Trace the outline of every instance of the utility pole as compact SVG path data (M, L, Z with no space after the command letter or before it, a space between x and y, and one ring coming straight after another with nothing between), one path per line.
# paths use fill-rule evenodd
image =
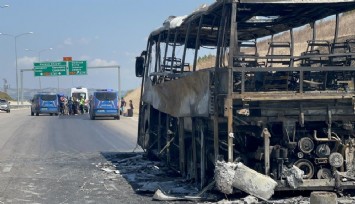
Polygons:
M9 87L8 82L7 84L7 79L4 78L3 80L4 82L3 89L6 94Z

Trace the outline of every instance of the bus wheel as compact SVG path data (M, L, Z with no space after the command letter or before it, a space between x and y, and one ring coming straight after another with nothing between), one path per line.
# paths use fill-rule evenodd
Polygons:
M53 116L53 113L50 113L50 116Z
M31 116L34 116L34 112L31 111Z
M37 111L36 116L39 116L39 113Z
M90 119L93 120L95 120L95 116L91 115L90 114Z

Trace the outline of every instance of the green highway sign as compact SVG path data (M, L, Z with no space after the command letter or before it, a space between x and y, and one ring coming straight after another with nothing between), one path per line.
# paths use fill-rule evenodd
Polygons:
M87 75L87 62L85 61L69 61L69 75Z
M67 62L59 61L61 62L40 62L34 63L34 76L56 76L67 75Z

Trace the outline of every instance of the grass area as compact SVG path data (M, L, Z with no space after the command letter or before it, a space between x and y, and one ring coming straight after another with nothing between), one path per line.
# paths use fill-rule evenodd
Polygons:
M0 91L0 98L2 99L11 100L15 100L11 98L7 93L3 92Z

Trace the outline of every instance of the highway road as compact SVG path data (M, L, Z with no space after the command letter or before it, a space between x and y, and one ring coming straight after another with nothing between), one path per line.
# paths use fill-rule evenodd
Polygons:
M12 110L11 113L0 112L0 203L148 203L153 202L151 197L136 195L131 186L122 176L109 174L97 167L107 162L108 155L115 153L124 155L134 150L141 155L140 148L136 149L137 118L121 117L121 120L104 119L90 120L88 114L71 116L51 116L47 115L31 116L29 108L22 110Z

